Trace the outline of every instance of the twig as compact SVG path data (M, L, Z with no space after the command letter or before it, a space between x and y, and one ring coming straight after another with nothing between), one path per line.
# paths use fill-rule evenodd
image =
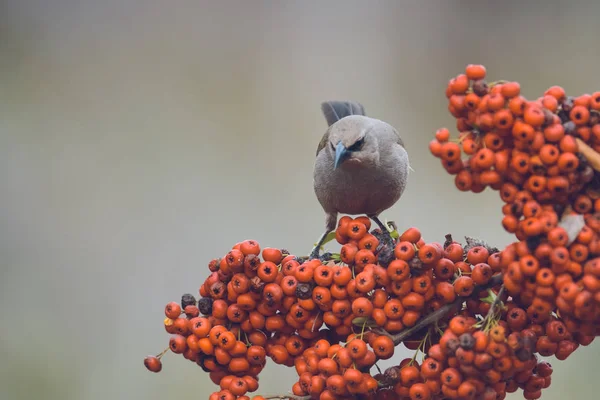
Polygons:
M502 285L494 300L491 305L487 315L491 315L492 319L494 315L499 304L502 302L501 297L505 289L504 285Z
M291 394L287 394L289 395L278 395L262 396L266 399L271 399L276 400L274 399L284 400L288 399L289 400L307 400L311 399L311 396L307 395L308 396L299 396Z
M591 167L596 171L600 173L600 153L597 152L583 141L579 138L575 138L578 145L579 151L586 159Z
M437 322L441 319L453 309L462 304L467 298L459 297L452 303L447 304L427 315L418 321L416 325L408 329L402 331L396 334L391 334L381 329L374 329L375 332L387 335L392 339L395 345L399 344L407 338L433 323ZM470 297L478 296L483 291L503 283L503 274L497 274L491 278L489 282L485 285L477 285Z

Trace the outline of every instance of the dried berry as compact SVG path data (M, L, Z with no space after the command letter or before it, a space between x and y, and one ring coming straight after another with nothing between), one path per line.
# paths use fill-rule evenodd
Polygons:
M488 83L484 80L478 80L473 82L472 87L474 93L479 96L483 96L487 94L489 90Z
M196 305L196 301L195 297L191 294L183 294L181 298L181 308L184 309L189 305Z
M306 283L299 283L296 288L296 292L295 294L297 298L302 299L307 299L312 297L312 287L310 284Z
M475 344L475 339L471 333L465 333L459 336L459 346L464 349L467 350L471 350Z
M212 313L212 309L213 299L208 297L203 297L198 300L198 308L201 314L206 315L211 315Z
M265 283L257 276L256 276L250 279L250 290L256 293L262 293Z

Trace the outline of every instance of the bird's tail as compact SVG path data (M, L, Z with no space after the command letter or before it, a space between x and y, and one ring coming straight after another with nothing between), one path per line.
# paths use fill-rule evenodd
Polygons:
M357 102L349 101L326 101L321 104L321 109L324 115L329 126L330 126L339 120L347 116L354 115L366 115L363 105Z

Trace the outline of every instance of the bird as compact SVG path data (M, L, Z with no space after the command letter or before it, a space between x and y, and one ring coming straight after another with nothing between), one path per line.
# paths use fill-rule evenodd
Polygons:
M321 103L321 110L326 120L328 127L317 147L313 178L314 192L325 213L325 230L309 255L309 259L319 258L321 248L328 234L336 229L338 214L359 215L366 215L376 223L384 234L384 238L391 244L392 238L388 229L379 218L380 214L394 205L401 197L406 187L410 168L408 155L401 135L394 127L384 121L367 116L363 104L353 101L326 101Z

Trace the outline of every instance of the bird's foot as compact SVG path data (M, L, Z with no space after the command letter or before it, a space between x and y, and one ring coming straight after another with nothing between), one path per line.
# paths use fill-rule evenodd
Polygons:
M319 259L320 257L320 246L318 246L314 248L309 255L308 259L311 260L315 259Z
M320 254L321 248L326 241L329 233L329 231L325 231L327 232L324 232L315 245L315 246L312 250L309 256L309 260L321 258Z

